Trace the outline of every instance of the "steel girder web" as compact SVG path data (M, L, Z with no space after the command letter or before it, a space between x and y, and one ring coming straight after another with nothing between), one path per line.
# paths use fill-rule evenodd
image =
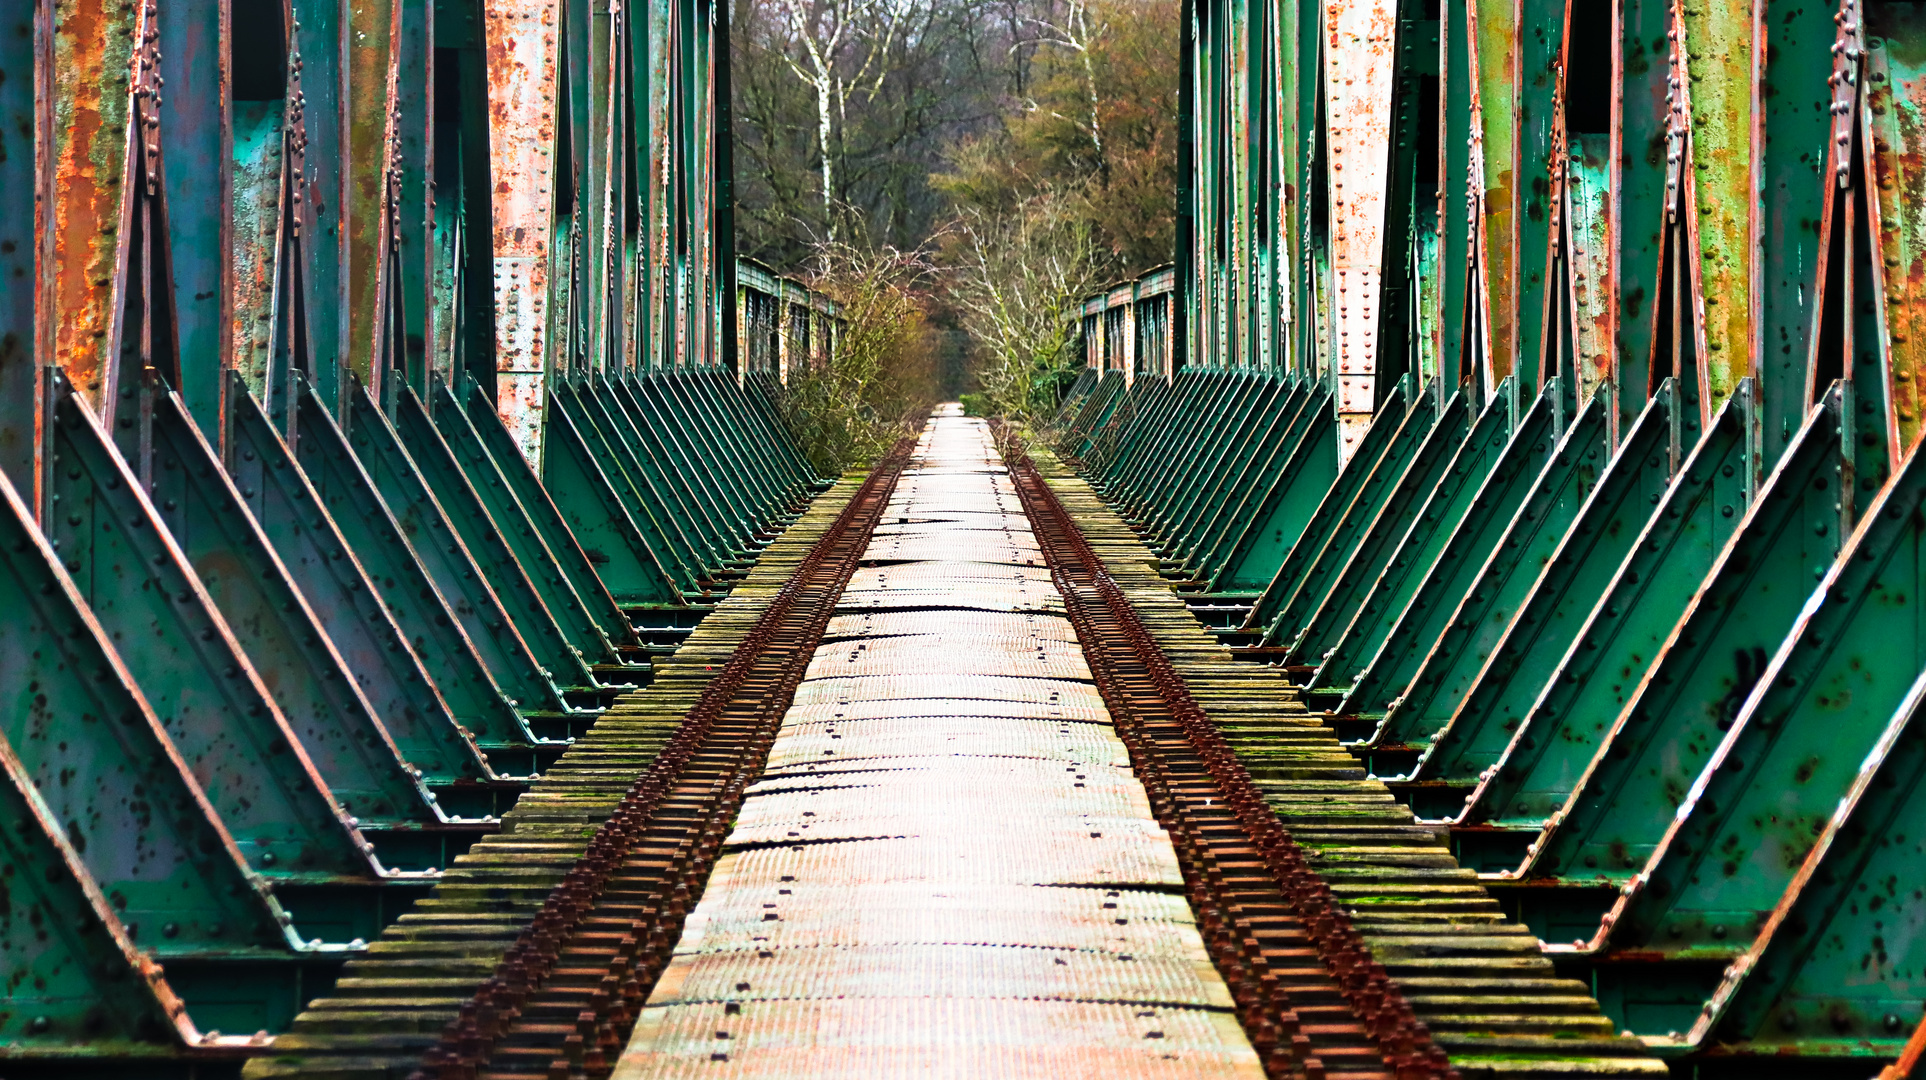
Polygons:
M438 438L424 448L434 455L420 460L409 454L396 431L363 387L353 391L346 434L354 451L398 525L503 693L530 711L569 712L563 688L592 689L597 681L584 658L567 639L480 505L458 499L469 490ZM436 469L457 513L446 510L428 480L429 469ZM418 414L419 404L410 387L400 391Z
M1234 374L1229 377L1229 392L1220 403L1221 413L1209 419L1201 433L1194 433L1189 452L1178 460L1178 467L1158 476L1159 485L1146 487L1138 525L1140 533L1153 545L1169 553L1168 560L1181 564L1194 524L1192 520L1196 505L1213 497L1219 485L1230 477L1227 463L1250 449L1252 443L1263 438L1267 424L1279 413L1290 411L1292 388L1282 380L1253 375Z
M549 408L572 425L585 441L628 514L637 525L648 548L685 596L708 591L711 585L701 554L690 540L666 482L656 463L637 456L631 443L623 439L598 401L578 395L573 386L562 384L550 388Z
M534 761L535 740L524 717L504 698L483 696L476 687L453 687L453 698L444 692L370 576L370 567L344 534L319 493L250 395L238 391L230 396L230 468L253 515L312 604L331 637L352 660L350 668L391 730L424 729L423 738L473 740L486 755L509 751L508 758L479 777L460 768L455 759L443 759L447 768L431 775L431 782L445 785L469 781L463 802L481 801L473 812L492 813L493 794L471 783Z
M1307 387L1304 403L1292 414L1291 425L1263 458L1253 458L1235 504L1226 501L1199 547L1192 571L1202 582L1205 595L1252 594L1267 581L1286 552L1301 538L1336 477L1339 468L1330 391L1324 386ZM1402 388L1387 408L1400 409L1407 394Z
M289 447L323 508L366 571L369 581L459 721L472 730L507 728L516 709L481 658L446 597L434 588L433 580L359 461L330 411L298 376Z
M117 1063L138 1060L150 1076L187 1075L190 1070L153 1059L186 1058L208 1041L243 1042L250 1036L205 1040L156 960L140 951L124 920L171 918L170 902L188 901L186 941L204 940L206 924L232 908L237 918L223 947L292 949L268 917L273 901L247 890L252 905L223 895L197 895L224 880L243 882L239 854L167 745L158 722L9 483L0 477L0 533L8 555L0 583L7 618L0 622L0 687L7 688L8 729L0 740L0 811L9 826L0 830L0 871L5 873L5 949L19 977L0 1016L0 1037L8 1045L10 1071L77 1076L86 1069L72 1048L86 1042ZM157 803L169 812L147 820L145 867L128 858L134 851L109 839L114 826L139 810L126 795L137 780L176 799ZM42 767L73 768L72 780L55 788L63 808L45 802L33 778L35 767L15 752L13 740L23 740ZM72 753L53 751L43 725L56 714L99 737L67 740ZM58 812L89 805L88 827L76 842ZM109 867L138 873L124 882L95 875ZM75 846L89 839L99 848L90 866ZM182 877L175 889L164 888L166 876Z
M1173 387L1169 379L1149 379L1128 386L1120 374L1105 375L1093 391L1071 434L1084 439L1085 450L1084 459L1093 470L1103 469L1119 455L1123 442L1139 431L1138 419L1149 412L1164 407L1169 400Z
M1312 572L1319 565L1340 566L1363 537L1363 533L1408 466L1428 440L1441 415L1438 395L1428 391L1420 394L1405 412L1388 411L1366 436L1321 503L1310 525L1282 558L1269 581L1255 599L1242 630L1259 636L1258 656L1281 654L1273 632L1313 579ZM1444 422L1461 430L1465 417L1465 400L1455 393L1445 405ZM1305 597L1303 603L1314 604L1318 598Z
M1289 487L1304 489L1327 487L1336 470L1335 442L1327 444L1330 453L1318 458L1313 447L1301 456L1297 454L1329 394L1328 389L1286 377L1275 407L1259 414L1244 445L1230 448L1215 469L1216 482L1198 490L1186 519L1177 523L1169 549L1174 571L1190 579L1187 589L1200 589L1219 573L1223 560L1216 550L1227 532L1235 526L1269 528L1294 539L1313 507L1303 497L1285 504L1273 499ZM1299 468L1291 473L1292 485L1280 484L1286 467L1295 458Z
M1598 713L1615 714L1626 693L1624 682L1640 675L1745 514L1751 464L1749 395L1742 387L1668 484L1650 458L1623 497L1646 494L1645 506L1634 502L1604 525L1630 532L1630 539L1593 545L1574 568L1568 594L1549 594L1514 620L1517 650L1506 648L1482 672L1444 728L1433 736L1410 775L1414 806L1425 815L1470 824L1466 809L1492 782L1501 782L1498 767L1526 730L1572 723L1600 723ZM1455 828L1454 842L1461 858L1474 867L1484 866L1488 851L1503 866L1529 838L1510 846L1504 829L1492 831ZM1657 453L1657 432L1650 429L1640 445ZM1529 817L1519 825L1534 834L1542 820Z
M1707 977L1754 952L1755 942L1784 902L1809 858L1842 827L1864 828L1848 809L1911 720L1913 691L1926 667L1926 643L1917 602L1926 583L1926 463L1914 452L1872 503L1805 603L1742 704L1717 720L1720 735L1701 769L1681 761L1694 777L1689 793L1664 827L1642 871L1614 900L1611 923L1591 941L1601 994L1650 995L1651 963L1616 964L1621 955L1662 956L1673 979L1702 962ZM1842 996L1860 980L1887 984L1820 1012L1781 1008L1774 1027L1827 1040L1881 1039L1895 1052L1914 1022L1892 1025L1884 1019L1906 994L1917 1004L1926 949L1899 883L1861 879L1867 910L1834 922L1830 933L1859 943L1884 938L1883 955L1869 951L1857 977L1835 984ZM1719 1003L1715 985L1704 985L1668 1029L1703 1037ZM1672 706L1675 728L1690 730L1704 709L1689 698ZM1900 824L1884 842L1905 846L1912 825ZM1683 1049L1696 1041L1683 1034L1669 1037Z
M1619 882L1638 872L1737 711L1841 542L1849 523L1840 506L1841 483L1850 483L1851 467L1841 456L1844 397L1836 388L1808 422L1704 574L1693 579L1676 614L1652 602L1623 608L1618 619L1595 620L1592 635L1618 629L1594 677L1574 679L1572 652L1541 696L1541 712L1519 729L1495 770L1467 804L1466 816L1500 827L1543 829L1522 857L1512 856L1516 876L1574 886L1545 892L1527 915L1547 941L1591 940ZM1673 567L1647 565L1635 554L1620 578L1641 577L1666 590ZM1589 879L1606 880L1604 906ZM1694 517L1711 516L1714 500L1704 500ZM1577 695L1560 694L1562 687L1579 687Z
M420 412L409 399L401 403L400 424L403 437L419 459L436 457L434 442L438 435L454 458L468 486L538 589L551 614L564 621L570 642L599 663L628 663L638 645L633 627L575 539L485 394L471 383L465 409L458 393L437 383ZM456 477L430 476L444 498L455 499Z
M1535 447L1516 452L1509 476L1502 464L1478 495L1476 513L1469 514L1442 551L1430 573L1383 636L1383 643L1332 711L1343 717L1380 718L1417 685L1423 670L1462 646L1461 631L1501 629L1510 619L1578 515L1612 455L1607 439L1612 403L1602 394L1587 402L1541 468Z

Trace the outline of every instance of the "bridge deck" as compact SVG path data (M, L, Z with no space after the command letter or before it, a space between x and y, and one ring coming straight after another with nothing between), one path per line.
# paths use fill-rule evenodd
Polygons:
M984 424L949 414L927 428L780 728L761 779L750 789L716 868L617 1068L617 1077L885 1075L973 1076L1254 1077L1264 1075L1197 929L1171 840L1159 826L1096 688L1026 516Z

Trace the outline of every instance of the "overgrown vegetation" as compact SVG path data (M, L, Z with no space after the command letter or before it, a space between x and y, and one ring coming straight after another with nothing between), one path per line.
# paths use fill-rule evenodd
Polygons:
M905 402L968 389L971 410L1027 422L1054 412L1059 394L1081 364L1075 306L1096 288L1169 262L1174 252L1180 1L1164 0L732 0L739 244L743 253L854 298L850 348L829 371L811 373L787 395L822 462L851 462L884 446ZM967 334L969 377L936 388L938 341ZM900 377L916 383L900 390L883 388Z
M831 359L824 365L791 370L779 400L785 418L818 474L832 476L881 456L935 401L939 393L934 336L926 318L928 290L937 269L924 250L903 252L888 245L874 251L846 243L825 242L818 247L811 285L839 304L842 323Z
M966 410L973 415L1029 420L1052 411L1080 362L1077 306L1095 281L1095 251L1090 224L1071 211L1063 193L1046 189L1027 197L1006 212L994 214L973 208L964 212L949 258L954 269L947 287L976 348L974 372L978 390L964 395Z

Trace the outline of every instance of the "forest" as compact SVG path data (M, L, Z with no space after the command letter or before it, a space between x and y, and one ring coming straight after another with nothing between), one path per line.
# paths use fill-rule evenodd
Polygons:
M737 244L739 254L825 290L842 303L852 326L836 365L793 389L796 417L830 428L825 460L864 455L879 436L864 420L891 419L937 397L962 393L975 410L1022 418L1046 413L1074 362L1074 304L1100 286L1169 262L1173 253L1178 133L1179 2L1170 0L734 0L731 17ZM855 410L835 420L837 401Z

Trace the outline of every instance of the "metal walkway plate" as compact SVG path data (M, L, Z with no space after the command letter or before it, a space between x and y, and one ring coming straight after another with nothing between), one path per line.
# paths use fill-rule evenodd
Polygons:
M673 1077L1242 1077L1263 1075L1199 937L1170 840L1154 818L1075 639L1018 499L980 423L948 417L932 423L831 623L772 745L762 776L747 791L722 855L615 1072L620 1080Z

